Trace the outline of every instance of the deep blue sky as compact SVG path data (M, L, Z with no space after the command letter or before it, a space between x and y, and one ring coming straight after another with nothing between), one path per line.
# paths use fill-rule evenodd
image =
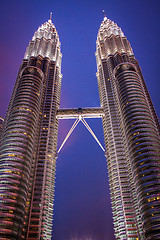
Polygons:
M120 26L130 42L136 57L139 62L155 107L160 117L160 96L159 63L160 49L159 44L160 34L160 30L159 26L160 22L160 0L136 0L132 1L122 0L80 0L76 1L54 0L9 0L0 2L0 31L1 33L0 44L0 115L4 117L14 85L18 69L24 55L25 50L35 31L43 23L48 20L51 10L53 13L53 21L58 31L61 43L61 50L63 55L62 64L62 71L63 77L62 81L61 102L61 107L94 107L99 106L99 100L96 76L96 63L95 59L96 41L97 32L103 17L102 10L105 9L107 17L115 22ZM60 153L58 159L57 165L56 188L55 206L53 234L55 240L110 240L114 239L107 173L106 160L102 151L94 140L81 123L80 123ZM87 120L90 125L104 146L101 120ZM59 131L59 146L73 122L68 120L61 120Z

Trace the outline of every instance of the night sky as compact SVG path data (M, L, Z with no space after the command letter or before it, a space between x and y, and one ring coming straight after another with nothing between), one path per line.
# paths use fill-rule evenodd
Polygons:
M25 50L34 33L40 25L48 20L51 10L53 13L53 22L58 32L61 44L62 58L62 71L63 77L62 81L61 102L60 107L64 108L95 107L100 107L96 74L96 62L95 58L96 44L96 38L99 27L103 18L102 10L105 9L106 16L118 24L130 42L134 53L139 62L158 116L160 116L160 82L159 78L160 60L160 49L159 44L160 34L160 30L159 26L160 22L160 0L136 0L132 1L122 0L46 0L12 0L0 1L0 30L1 34L0 41L0 114L4 118L15 81L18 70L24 56ZM83 124L79 124L59 154L57 162L54 214L53 240L114 240L110 199L107 172L106 159L103 152ZM58 147L73 124L73 120L60 120ZM92 129L96 134L104 147L102 124L100 119L87 120Z

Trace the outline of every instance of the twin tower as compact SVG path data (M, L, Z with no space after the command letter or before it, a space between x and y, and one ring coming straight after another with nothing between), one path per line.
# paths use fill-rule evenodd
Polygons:
M0 160L0 239L5 240L47 240L51 239L52 233L53 204L54 196L55 171L57 152L58 119L71 117L85 122L85 117L101 117L103 122L105 145L105 153L107 158L114 228L116 240L146 240L160 239L160 126L145 83L138 62L135 58L130 44L120 28L112 21L104 17L97 36L96 58L97 62L97 77L101 107L77 110L73 109L59 109L61 85L61 55L59 37L51 19L38 28L28 46L19 71L4 123L1 139Z

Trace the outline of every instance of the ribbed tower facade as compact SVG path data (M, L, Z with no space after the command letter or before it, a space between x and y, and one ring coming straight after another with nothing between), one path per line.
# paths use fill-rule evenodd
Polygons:
M58 122L56 118L56 112L59 107L61 82L61 56L59 37L51 19L38 28L29 44L19 71L11 99L4 123L0 153L0 222L0 239L7 240L12 239L26 239L30 240L45 239L51 239L54 191L57 140Z
M109 177L112 207L115 236L116 239L160 239L160 130L159 123L143 78L138 62L135 58L130 44L120 28L112 21L104 17L99 30L97 38L96 58L97 60L97 76L101 106L104 110L103 125L106 149L106 153Z

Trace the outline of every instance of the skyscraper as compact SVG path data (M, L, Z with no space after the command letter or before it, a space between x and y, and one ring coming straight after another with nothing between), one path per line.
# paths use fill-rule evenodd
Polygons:
M112 21L104 17L99 30L97 38L96 58L97 60L97 76L101 106L104 111L103 124L109 177L112 207L115 235L116 239L160 239L160 147L160 130L159 123L148 92L137 60L136 60L131 47L127 39L120 28Z
M5 120L4 124L1 148L0 167L0 179L1 183L0 188L0 239L51 239L54 190L55 164L58 124L58 120L56 120L56 111L59 107L61 82L61 57L59 37L51 19L38 28L28 46L22 63L20 67L19 71Z
M81 120L89 131L94 134L84 119L86 117L102 117L106 149L106 153L109 176L113 218L116 239L160 239L160 130L159 123L148 92L137 60L127 39L120 28L112 21L104 17L98 33L96 54L97 64L97 75L101 108L75 109L59 109L61 81L61 57L59 37L51 19L38 28L28 46L20 68L4 123L1 142L0 157L0 239L7 240L12 239L26 239L31 240L42 239L47 240L51 239L55 177L55 170L57 153L58 118L76 118L74 128Z

